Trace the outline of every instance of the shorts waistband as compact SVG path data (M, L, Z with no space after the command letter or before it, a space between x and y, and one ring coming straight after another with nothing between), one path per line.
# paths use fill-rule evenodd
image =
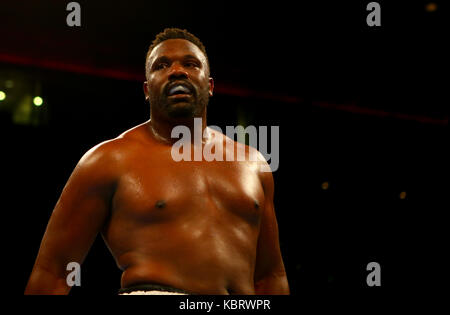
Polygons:
M190 295L194 295L193 293L185 291L185 290L175 288L168 286L157 284L140 284L142 285L138 285L119 289L118 294L130 293L136 291L154 291L169 292L185 294Z

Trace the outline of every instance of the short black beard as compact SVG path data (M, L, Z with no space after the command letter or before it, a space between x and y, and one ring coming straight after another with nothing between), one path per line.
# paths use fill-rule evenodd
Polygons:
M196 105L191 102L190 106L176 107L168 106L167 109L167 113L168 117L173 118L192 118L196 116L195 106Z

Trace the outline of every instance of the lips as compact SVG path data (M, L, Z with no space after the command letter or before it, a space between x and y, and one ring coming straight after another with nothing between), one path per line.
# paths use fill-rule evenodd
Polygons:
M184 83L176 83L169 86L167 94L168 96L181 95L190 95L192 94L192 90L190 86Z

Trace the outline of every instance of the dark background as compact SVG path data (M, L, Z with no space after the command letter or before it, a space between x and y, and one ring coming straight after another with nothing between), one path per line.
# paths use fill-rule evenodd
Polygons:
M275 173L275 201L282 251L292 294L297 294L304 289L339 288L366 288L367 264L373 260L381 265L382 288L417 288L444 273L439 256L443 234L441 217L447 197L446 145L448 118L448 96L443 96L444 39L443 20L447 13L442 1L393 2L381 1L381 28L366 25L366 1L339 3L320 1L233 2L227 1L194 2L180 1L81 1L82 27L66 26L66 1L0 2L0 88L7 96L0 104L1 160L4 201L1 207L4 215L3 261L19 293L23 293L51 212L73 168L86 151L100 142L114 137L149 118L149 106L145 103L142 87L146 51L154 36L166 27L186 28L200 38L206 46L216 87L208 109L208 123L224 128L228 125L280 126L280 167ZM93 246L82 268L82 287L72 289L72 294L115 294L120 286L120 273L100 236ZM37 108L30 100L36 95L41 95L45 103Z

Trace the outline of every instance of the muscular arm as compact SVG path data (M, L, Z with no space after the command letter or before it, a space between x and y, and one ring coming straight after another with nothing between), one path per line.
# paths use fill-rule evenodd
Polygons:
M53 211L42 240L37 258L25 290L25 294L69 294L70 288L66 283L66 276L71 271L66 271L67 264L73 262L82 263L88 251L107 218L109 211L109 204L114 188L114 173L108 152L104 145L98 145L85 154L72 173Z
M257 247L257 254L255 272L254 278L255 294L289 294L289 288L286 274L282 258L279 244L278 227L273 204L274 186L272 172L267 172L260 175L265 194L265 202L263 210Z

